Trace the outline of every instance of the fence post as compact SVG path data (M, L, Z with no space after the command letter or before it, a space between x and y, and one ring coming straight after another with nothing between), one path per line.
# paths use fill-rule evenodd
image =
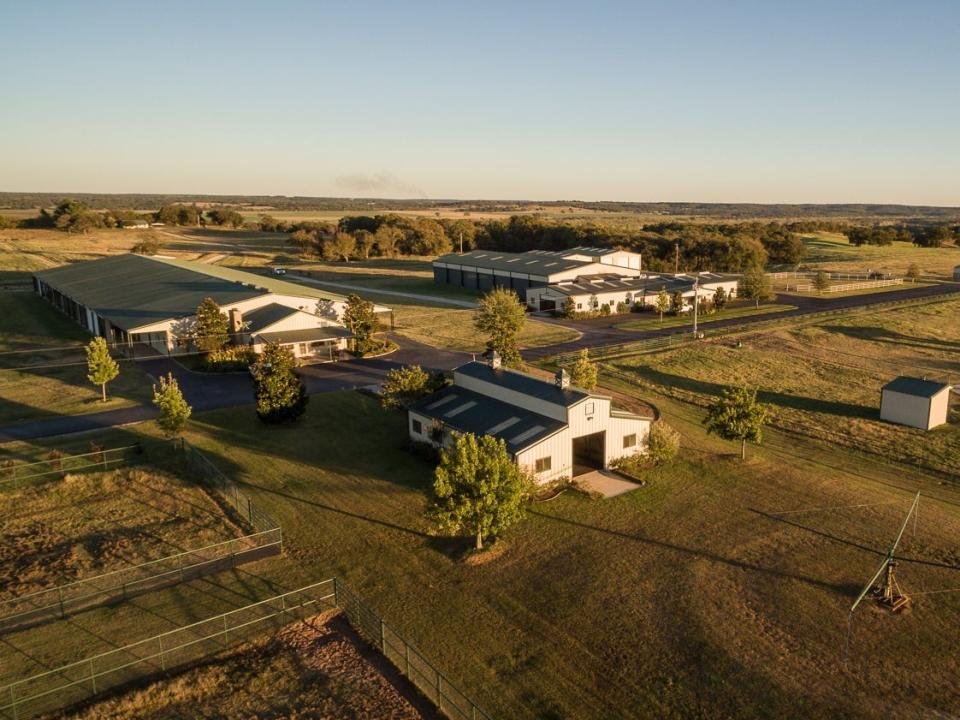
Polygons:
M97 693L96 681L94 672L93 663L92 659L89 661L90 677L92 685L92 691L94 695Z
M408 642L403 641L404 647L405 670L405 674L409 679L410 677L409 649Z
M61 617L62 620L65 616L64 604L63 593L63 587L58 585L58 595Z
M160 650L160 654L161 670L165 672L165 653L162 640L162 635L158 636L158 641Z
M13 714L13 719L18 720L17 703L15 694L14 689L14 685L11 684L9 689L10 691L11 702L11 706Z
M386 656L385 633L385 623L381 618L380 623L380 644L382 653Z
M227 617L225 613L222 617L223 617L223 627L224 625L223 634L223 638L224 646L226 646L228 639L228 630Z
M435 671L437 678L437 706L440 711L443 712L443 707L442 700L443 702L442 687L442 677L439 671Z
M340 608L339 598L338 585L338 581L336 577L333 578L334 594L334 605L336 608Z

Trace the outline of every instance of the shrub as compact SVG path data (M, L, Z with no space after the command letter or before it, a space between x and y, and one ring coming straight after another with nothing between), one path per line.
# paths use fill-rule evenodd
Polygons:
M647 455L648 459L657 464L663 464L672 460L677 456L680 446L680 437L678 432L662 420L654 423L650 431L648 439L648 450Z
M616 310L617 314L624 314L630 312L630 306L626 301L622 301L616 304Z
M219 372L242 371L250 367L256 361L257 355L252 349L242 346L230 346L222 349L213 351L207 355L204 365L204 369L211 372Z
M609 316L611 313L611 306L607 303L601 304L600 311L599 311L601 316Z

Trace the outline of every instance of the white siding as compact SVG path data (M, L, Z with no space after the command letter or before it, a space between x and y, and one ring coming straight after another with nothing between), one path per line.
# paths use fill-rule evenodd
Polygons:
M609 466L612 461L618 458L645 452L651 423L651 420L635 418L611 417L607 424L607 435L605 465ZM636 434L637 441L635 446L628 448L623 447L624 436Z
M922 429L930 429L930 399L909 395L889 390L882 390L880 419Z
M516 454L516 460L519 466L528 471L535 479L537 483L543 483L572 475L572 440L568 430L563 430L526 449ZM551 469L538 474L535 473L536 460L546 457L551 457Z
M932 397L930 403L929 426L930 428L947 423L951 392L950 388L945 388Z
M566 420L569 426L571 439L591 434L605 430L609 419L610 409L610 400L602 397L590 397L569 408Z

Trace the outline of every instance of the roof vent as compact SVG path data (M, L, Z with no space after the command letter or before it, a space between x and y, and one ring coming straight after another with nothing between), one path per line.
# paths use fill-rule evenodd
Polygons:
M489 366L493 369L500 369L502 366L502 360L500 354L495 350L491 350L489 354Z
M568 372L564 369L560 369L555 376L555 383L558 388L563 389L569 388L570 384L570 376Z

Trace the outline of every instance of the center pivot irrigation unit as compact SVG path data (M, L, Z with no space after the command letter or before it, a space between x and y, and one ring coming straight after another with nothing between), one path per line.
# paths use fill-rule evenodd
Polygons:
M903 592L895 576L895 569L897 565L895 553L912 516L916 528L920 495L918 491L904 520L899 532L876 573L867 583L854 602L848 612L848 625L844 657L848 658L853 617L854 613L865 598L869 595L875 600L877 604L895 613L904 609L910 605L910 597Z

